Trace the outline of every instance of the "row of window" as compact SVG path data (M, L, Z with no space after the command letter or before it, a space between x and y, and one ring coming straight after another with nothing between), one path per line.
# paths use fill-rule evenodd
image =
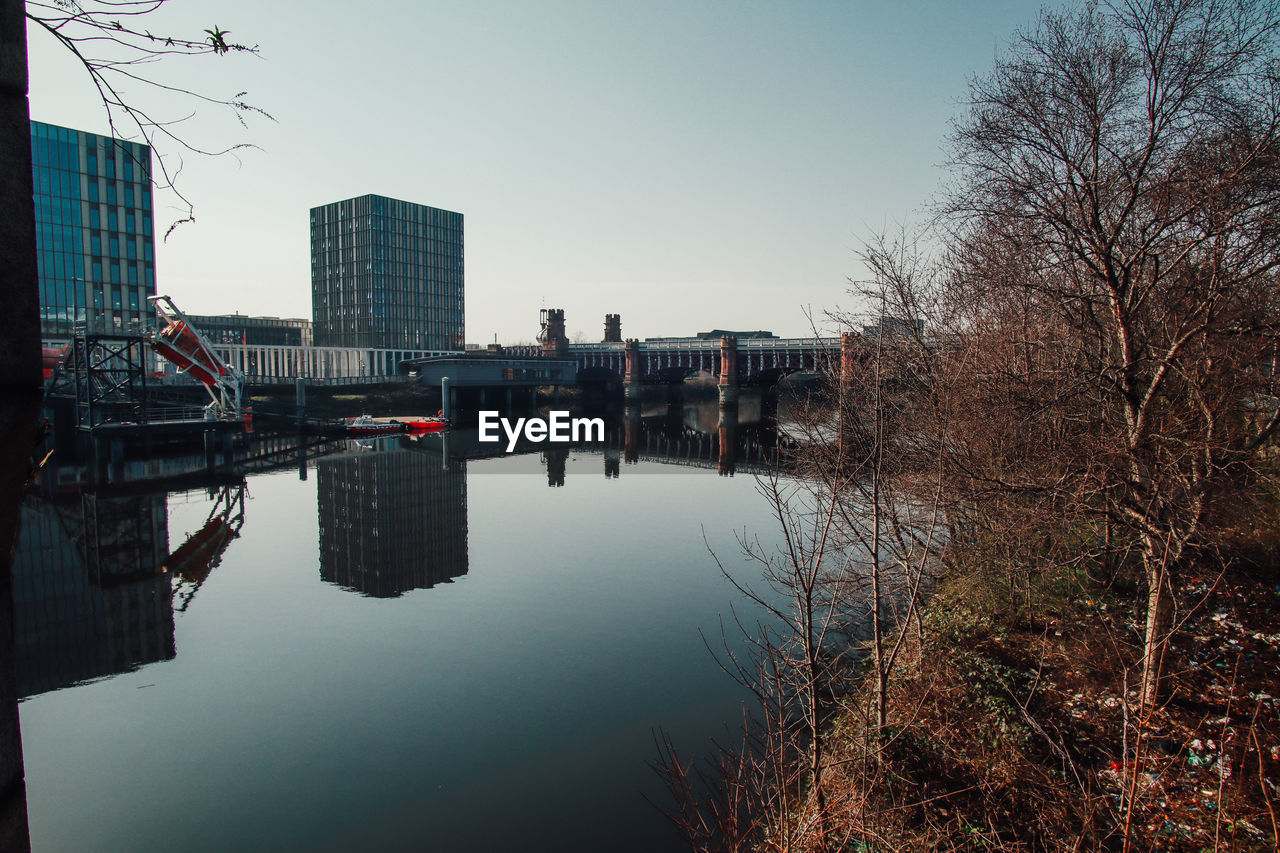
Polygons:
M34 167L33 172L33 187L38 199L59 199L65 203L59 206L69 210L65 202L75 204L85 200L95 204L105 201L109 205L118 205L132 209L151 210L151 193L149 184L90 178L84 179L80 173L40 167Z
M461 213L374 195L367 195L357 198L328 204L311 209L311 221L314 225L343 220L359 219L368 221L377 220L391 220L406 224L442 226L462 230L464 217Z
M371 218L367 220L353 218L338 222L313 220L311 231L313 240L325 237L336 239L351 235L360 239L388 239L393 238L430 239L452 243L462 243L464 231L460 224L456 226L437 225Z
M148 214L137 214L130 210L125 210L122 215L117 207L106 208L105 218L98 205L90 207L88 228L97 231L108 232L112 235L138 235L150 245L152 233L152 220ZM68 233L80 234L84 224L79 214L80 203L72 202L72 209L54 207L58 200L36 197L37 224L51 229L50 235L64 230Z
M464 256L461 246L453 246L433 241L418 241L416 245L379 242L348 241L344 244L333 245L327 240L312 246L312 265L323 265L343 259L354 261L370 257L385 257L389 254L407 260L420 258L422 263L434 264L454 260L460 263Z
M47 320L83 320L91 307L94 315L108 309L118 313L126 310L135 316L147 311L146 293L142 288L130 287L95 286L87 295L84 290L82 281L46 279L40 282L41 316Z

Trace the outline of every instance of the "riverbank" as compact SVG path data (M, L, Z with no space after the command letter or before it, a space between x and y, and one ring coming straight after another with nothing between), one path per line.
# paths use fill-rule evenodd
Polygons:
M1155 708L1142 708L1140 697L1143 615L1134 586L1121 570L1108 578L1082 569L1047 573L1020 589L981 572L945 581L927 608L922 629L911 636L909 657L893 671L888 696L890 725L880 753L871 739L871 690L843 699L832 726L834 752L825 782L832 823L849 842L839 850L1199 850L1273 851L1279 848L1277 769L1280 765L1280 577L1275 526L1267 519L1264 527L1236 537L1224 570L1206 570L1177 590L1177 629L1165 659L1165 697Z

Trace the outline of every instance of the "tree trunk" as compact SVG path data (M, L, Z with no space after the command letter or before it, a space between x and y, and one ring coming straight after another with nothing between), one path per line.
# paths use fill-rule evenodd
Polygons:
M1153 569L1149 567L1147 571L1148 599L1143 658L1142 694L1144 707L1150 708L1160 700L1162 667L1171 629L1172 615L1172 597L1167 585L1165 568Z

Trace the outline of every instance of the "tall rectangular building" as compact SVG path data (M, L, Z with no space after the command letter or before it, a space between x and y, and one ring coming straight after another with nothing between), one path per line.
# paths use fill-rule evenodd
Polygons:
M316 345L416 350L462 350L464 346L464 251L462 214L376 195L367 195L317 207L310 210L314 341Z
M42 336L47 341L69 338L76 323L86 323L91 330L111 333L136 331L149 322L152 313L146 299L156 293L152 205L151 150L147 145L32 121L31 131Z

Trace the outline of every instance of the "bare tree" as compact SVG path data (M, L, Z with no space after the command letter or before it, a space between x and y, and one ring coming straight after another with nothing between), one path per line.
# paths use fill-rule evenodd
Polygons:
M947 516L944 507L946 418L936 391L936 346L924 333L932 318L941 272L923 253L915 236L903 227L896 236L874 235L859 253L872 279L855 284L853 293L871 306L863 317L864 334L853 338L858 344L842 358L838 380L840 448L837 463L816 469L852 474L831 479L828 485L839 492L839 530L865 569L863 590L871 632L870 659L875 740L882 745L888 725L888 689L891 674L905 647L911 622L920 630L919 611L924 593L939 573L946 541ZM857 318L837 315L843 327L854 327Z
M997 386L1010 392L1007 400L988 388L990 410L1027 414L1037 434L993 455L1002 464L974 473L976 479L1023 499L1051 501L1059 510L1099 519L1141 558L1147 598L1142 694L1149 703L1158 697L1161 665L1172 621L1173 590L1194 547L1204 539L1215 489L1275 432L1279 416L1268 358L1278 345L1276 268L1280 261L1280 81L1275 54L1280 17L1273 0L1112 0L1042 17L1036 29L1019 35L992 73L972 83L969 114L957 123L953 139L958 178L946 206L954 230L956 303L968 303L972 334L1007 354ZM1010 457L1010 449L1027 452L1026 465Z
M920 628L919 607L945 545L940 442L926 437L938 422L926 378L933 349L925 345L916 286L931 290L913 247L881 241L866 250L875 278L860 289L878 300L869 316L872 332L846 336L845 357L832 365L826 390L792 412L791 432L799 441L785 468L759 480L759 491L772 508L780 543L775 549L743 535L741 550L761 568L764 585L760 589L723 569L724 576L766 615L758 625L735 625L750 638L752 653L744 658L725 647L718 653L727 670L756 696L755 712L701 774L680 759L670 741L660 737L658 767L678 806L673 818L698 850L839 850L855 837L867 838L873 821L869 812L848 800L852 791L865 800L868 786L849 786L841 768L853 759L862 765L862 780L873 780L890 732L888 692L891 674L903 655L913 625ZM835 754L830 726L841 709L853 709L855 695L869 696L857 759ZM847 329L855 318L840 317Z
M192 204L175 184L183 164L183 153L217 157L254 146L244 142L220 149L204 148L182 131L183 125L202 106L228 110L243 127L248 114L270 118L269 114L248 102L244 91L225 96L175 85L155 75L150 66L168 58L259 54L259 47L230 40L231 32L214 25L197 34L153 33L146 25L148 16L160 9L169 0L26 0L26 18L70 51L87 73L104 106L112 137L140 139L154 150L159 174L151 176L157 187L170 190L186 207L185 213L166 230L165 237L177 226L195 219ZM161 114L137 93L141 90L180 96L180 103L192 112L175 116ZM135 86L126 97L124 89Z

